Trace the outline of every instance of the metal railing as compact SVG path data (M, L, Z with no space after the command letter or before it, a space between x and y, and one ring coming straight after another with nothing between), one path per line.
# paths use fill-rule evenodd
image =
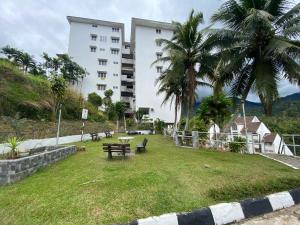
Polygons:
M193 132L193 134L190 132L176 131L177 145L193 147L196 141L200 147L218 149L229 150L229 143L244 144L245 146L245 152L254 153L270 153L300 156L300 134L290 134L280 135L273 140L272 143L266 142L263 139L260 134L252 133L247 133L247 140L245 134L236 133L232 133L220 132L222 133L208 132ZM174 138L173 135L173 131L170 130L163 132L167 135ZM246 141L236 141L236 137L242 137Z

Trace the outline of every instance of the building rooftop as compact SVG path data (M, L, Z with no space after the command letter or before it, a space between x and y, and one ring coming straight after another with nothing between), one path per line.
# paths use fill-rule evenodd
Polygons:
M251 123L247 123L247 132L255 133L258 129L261 124L261 122L249 122ZM245 133L245 128L244 128L240 131L243 133Z
M277 133L272 133L268 134L265 134L263 138L263 142L268 143L273 143L276 137Z
M91 25L95 24L96 25L112 27L121 28L122 32L122 38L124 43L124 36L125 32L124 25L123 23L109 21L94 19L79 17L71 16L67 16L67 19L70 25L73 22L80 23L91 24Z
M235 123L240 125L244 125L244 117L240 116L235 119ZM246 124L251 123L254 118L254 116L246 116Z
M136 26L140 26L154 28L169 30L175 30L176 27L174 23L163 22L159 21L149 20L137 18L132 18L131 23L131 43L134 44L135 42L135 30Z

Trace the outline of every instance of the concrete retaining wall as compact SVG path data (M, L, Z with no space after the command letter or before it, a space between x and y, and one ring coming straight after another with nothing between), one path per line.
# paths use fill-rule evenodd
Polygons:
M54 150L48 151L34 155L22 158L11 160L0 160L0 185L3 185L15 182L24 178L25 177L30 175L36 172L40 168L44 167L48 165L56 162L65 158L70 155L75 153L77 150L76 146L69 146L65 147L61 146L63 147Z
M22 141L18 147L19 151L22 152L27 150L30 149L39 148L37 147L51 146L56 145L56 138L47 138L43 139L31 139L23 141ZM81 141L81 135L73 135L69 136L59 137L59 144L65 144L77 142ZM8 152L10 149L7 144L3 143L5 144L0 144L0 154ZM83 138L84 141L91 140L91 138L90 134L85 134L84 133ZM100 133L98 134L102 137L106 137L104 133ZM114 132L110 132L113 134L114 134Z

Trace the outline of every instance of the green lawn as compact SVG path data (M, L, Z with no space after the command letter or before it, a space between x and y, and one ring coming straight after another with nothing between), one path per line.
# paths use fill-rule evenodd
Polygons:
M86 142L87 152L81 152L40 171L18 183L4 187L0 187L0 224L97 224L124 223L136 219L169 212L187 211L219 202L239 199L256 196L300 186L300 173L276 162L257 155L240 155L240 154L178 148L173 145L172 141L162 136L149 136L148 153L137 155L131 159L107 161L105 156L100 147L102 141L97 143ZM132 146L141 141L144 136L137 136L132 142ZM108 141L116 141L115 138Z

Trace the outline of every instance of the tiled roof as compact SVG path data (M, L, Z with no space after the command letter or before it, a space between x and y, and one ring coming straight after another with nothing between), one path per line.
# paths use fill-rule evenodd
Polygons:
M244 125L244 117L240 116L236 118L235 121L236 124ZM252 121L254 118L254 116L246 116L246 122L247 124L252 122Z
M277 133L272 133L268 134L265 134L263 138L263 142L268 143L273 143L276 137Z
M261 123L262 122L249 122L251 123L247 123L247 132L255 133L259 127ZM245 128L243 128L241 132L244 133L245 133Z

